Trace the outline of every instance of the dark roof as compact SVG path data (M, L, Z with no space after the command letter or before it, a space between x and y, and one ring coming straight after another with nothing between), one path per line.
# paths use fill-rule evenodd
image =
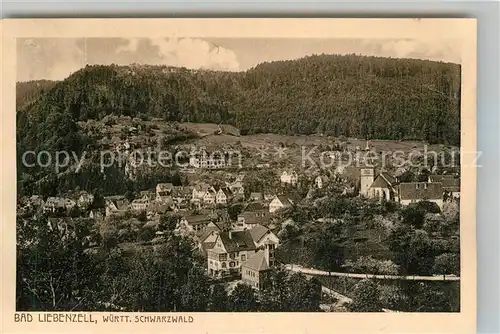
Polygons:
M247 205L244 210L245 212L252 211L258 211L267 210L267 209L262 203L256 202L252 202Z
M291 206L292 204L291 200L286 196L280 195L278 196L277 197L284 206Z
M389 184L393 185L398 182L397 181L396 178L392 176L392 175L385 171L381 171L383 172L380 172L379 176L382 176Z
M122 200L125 199L125 196L121 195L114 195L110 196L105 196L104 199L107 200L114 201L118 200Z
M214 232L219 232L222 230L218 226L214 224L216 226L208 226L202 231L197 234L198 237L201 242L203 242L209 236Z
M222 241L227 252L246 251L251 250L255 250L256 248L251 235L249 231L228 231L220 233L220 237ZM231 233L231 239L229 236Z
M268 214L270 213L267 211L261 211L257 212L244 212L237 216L241 217L245 220L245 224L259 224L267 222L269 219Z
M210 185L204 182L198 184L196 184L194 188L198 191L208 191L211 187Z
M293 202L298 202L302 199L298 193L296 192L288 192L281 195L287 198Z
M245 262L241 265L243 266L250 269L260 271L262 271L270 269L270 268L265 256L265 252L262 250L260 250L251 257Z
M192 192L192 188L187 186L177 186L173 188L172 192L172 196L178 197L189 196L190 196Z
M389 173L385 172L381 172L375 179L371 186L371 187L376 188L392 188L392 187L396 182L395 178L392 177Z
M460 180L459 178L452 175L431 175L430 174L429 179L431 183L435 183L437 182L442 183L443 187L445 190L449 190L445 188L457 189L456 188L460 189ZM460 191L458 190L453 190L456 191Z
M399 184L399 195L401 200L434 200L443 198L443 190L442 183L412 182L410 183L403 183Z
M203 242L201 245L202 250L203 254L207 255L207 250L214 248L215 244L215 242Z
M208 222L212 218L208 215L204 214L201 214L197 215L192 215L184 217L184 218L188 223L192 225L196 224L200 224Z
M217 192L221 191L227 196L231 196L232 192L231 191L228 187L214 187Z
M267 228L261 225L256 225L256 226L249 230L250 233L254 242L257 242L261 240L270 230Z

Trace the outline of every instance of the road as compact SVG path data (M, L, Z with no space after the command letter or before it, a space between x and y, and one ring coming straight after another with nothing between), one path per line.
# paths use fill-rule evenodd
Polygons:
M284 267L288 270L296 272L300 272L305 274L325 276L346 277L362 279L366 278L370 278L392 280L403 280L426 281L460 281L460 277L454 276L442 276L444 275L436 276L408 276L386 275L380 275L360 273L352 273L330 272L320 270L311 268L305 268L299 265L292 265L288 264Z

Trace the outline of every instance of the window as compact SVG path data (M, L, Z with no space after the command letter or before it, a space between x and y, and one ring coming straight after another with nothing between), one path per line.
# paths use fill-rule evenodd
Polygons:
M241 261L245 261L246 260L246 256L247 255L243 254L241 256Z
M222 264L222 268L225 269L226 268L226 264L224 261Z
M236 255L235 253L231 253L229 254L231 259L233 259L237 256Z
M235 262L231 261L229 264L230 267L234 267L235 266Z
M219 257L219 261L226 261L227 259L227 254L220 254Z

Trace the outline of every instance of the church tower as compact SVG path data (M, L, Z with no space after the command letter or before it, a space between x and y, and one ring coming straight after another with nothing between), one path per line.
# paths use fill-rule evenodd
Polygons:
M369 190L374 181L374 169L372 168L363 168L360 170L361 174L360 195L367 197L369 197Z

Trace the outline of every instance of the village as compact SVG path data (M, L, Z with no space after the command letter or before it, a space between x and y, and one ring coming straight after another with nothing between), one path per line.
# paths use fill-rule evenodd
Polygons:
M103 197L102 205L96 205L95 195L82 191L72 197L49 197L45 199L36 195L20 200L18 209L21 215L31 213L35 215L42 213L49 217L49 224L53 224L65 216L76 217L86 216L103 224L112 220L127 220L131 217L141 217L134 228L136 234L147 235L143 229L148 226L149 236L140 238L144 244L161 244L164 232L160 226L161 216L171 214L179 217L173 233L190 238L196 246L196 250L205 258L205 274L216 282L242 282L259 290L265 272L288 263L280 263L275 256L276 249L280 247L279 233L286 221L282 214L286 209L297 206L314 206L317 199L325 196L325 190L333 186L341 188L341 196L359 197L367 200L390 201L406 206L423 201L433 203L441 210L445 202L459 200L460 182L458 175L448 174L437 175L429 173L428 178L419 182L401 182L400 177L392 175L387 168L376 166L348 167L304 171L291 165L273 171L275 186L257 191L248 191L247 170L240 171L234 168L224 171L227 166L223 156L198 155L191 155L188 168L182 170L188 174L205 175L217 172L220 179L213 183L207 179L199 178L188 185L175 185L171 183L158 183L154 189L143 190L132 196L121 194ZM123 240L135 242L134 237L126 237L131 231L120 231ZM71 229L67 222L63 224L65 230ZM98 243L90 241L89 248ZM238 210L230 209L237 204ZM260 170L262 165L253 167Z

